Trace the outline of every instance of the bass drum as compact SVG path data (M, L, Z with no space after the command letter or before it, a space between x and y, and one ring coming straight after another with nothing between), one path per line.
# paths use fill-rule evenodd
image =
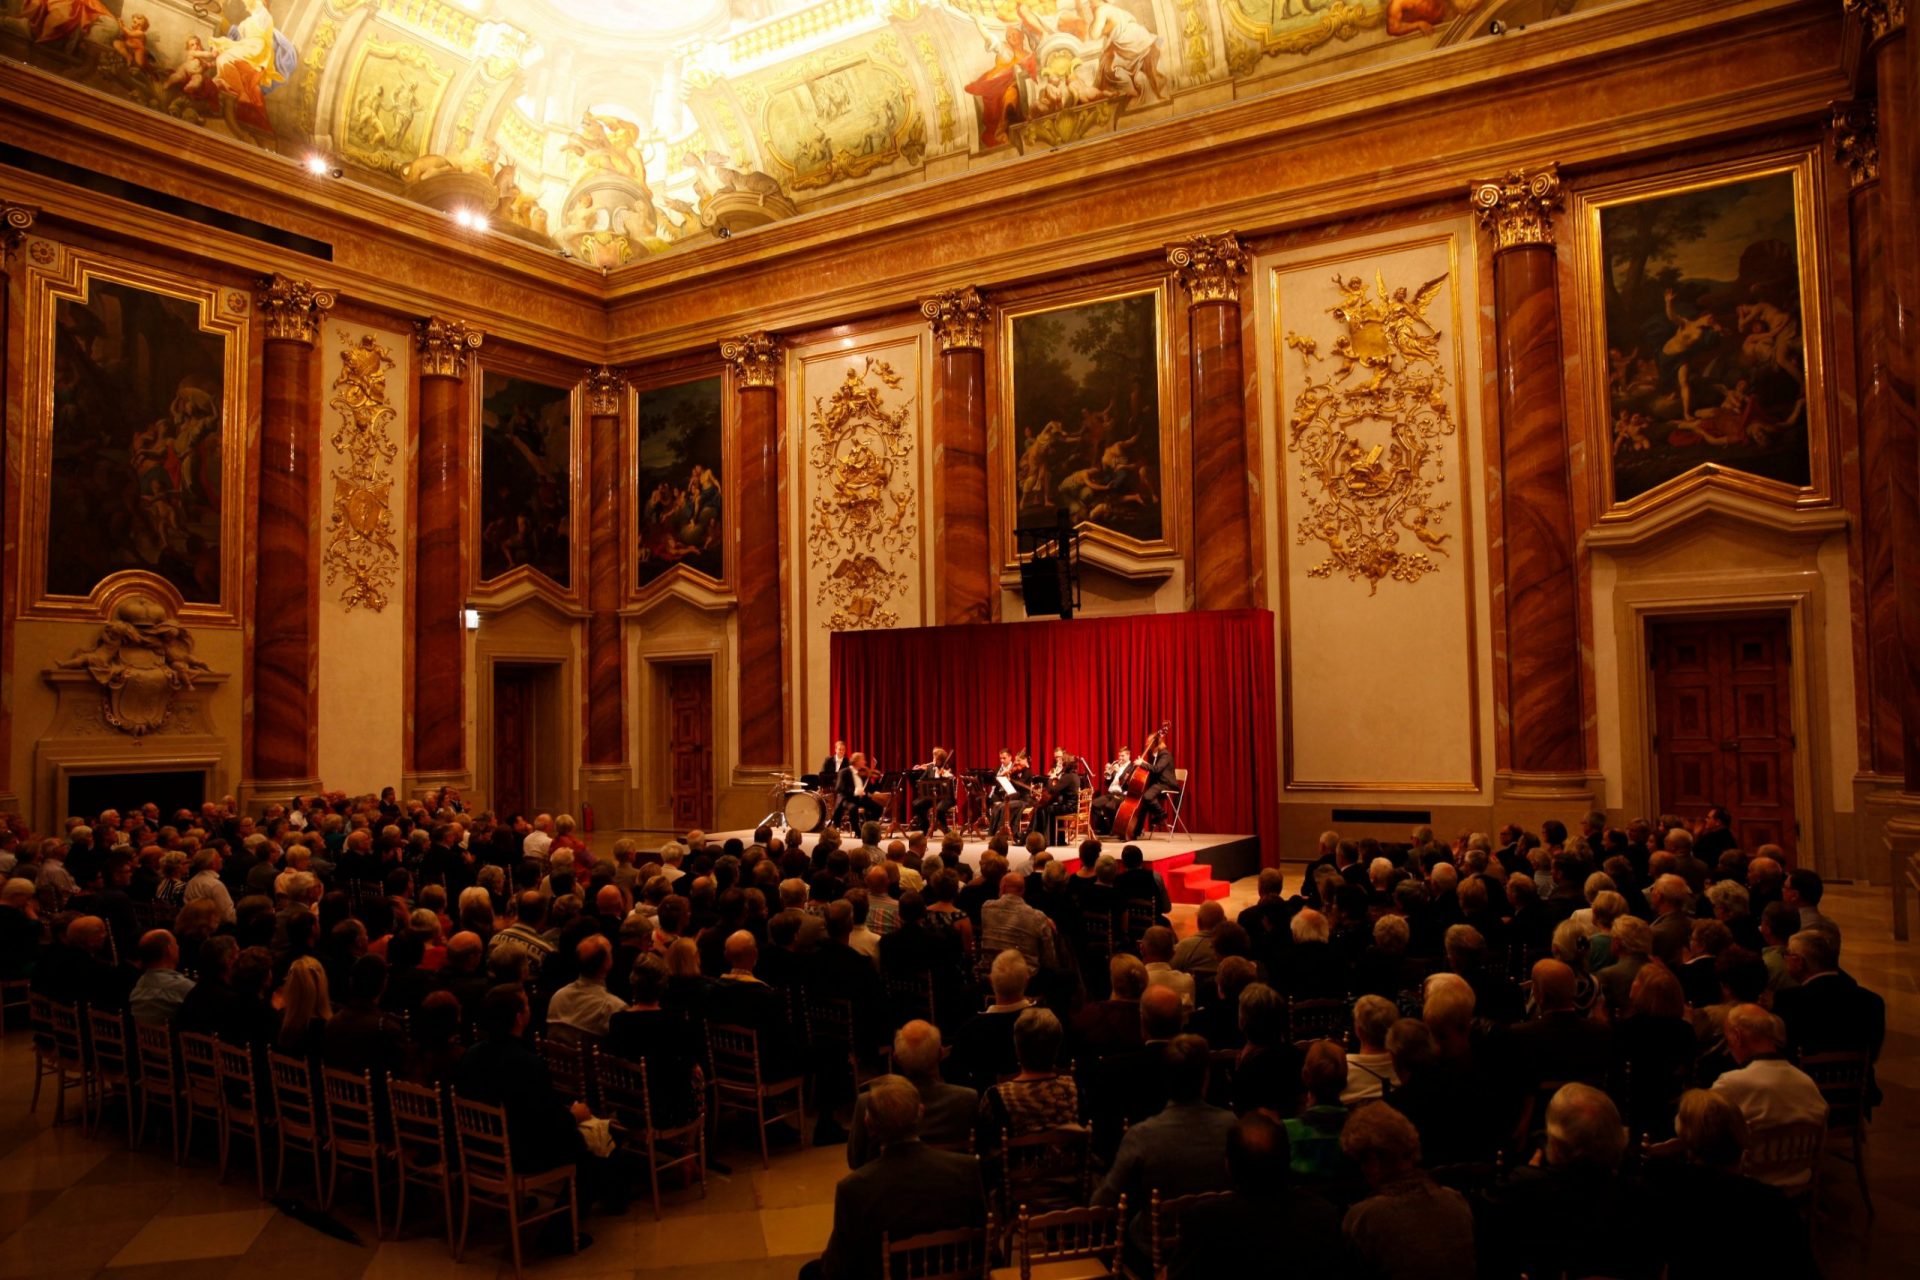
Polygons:
M788 830L803 833L817 833L823 828L826 817L826 807L820 796L811 791L795 791L788 795L783 810Z

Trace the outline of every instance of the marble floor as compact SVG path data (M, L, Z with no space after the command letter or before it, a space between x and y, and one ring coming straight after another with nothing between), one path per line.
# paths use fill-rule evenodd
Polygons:
M14 1083L0 1098L0 1280L10 1277L224 1280L227 1276L266 1275L282 1280L479 1278L512 1273L501 1230L479 1233L459 1266L450 1261L435 1210L410 1208L411 1221L400 1241L376 1239L362 1185L344 1187L336 1216L360 1236L360 1244L336 1239L260 1200L239 1168L221 1185L204 1155L177 1168L152 1138L147 1152L130 1153L114 1130L89 1140L74 1126L52 1127L50 1099L29 1115L23 1086L32 1079L27 1037L22 1029L0 1039L0 1078ZM647 1280L787 1280L823 1246L830 1226L833 1187L844 1170L844 1147L777 1151L767 1172L739 1140L724 1141L714 1154L731 1172L711 1174L706 1199L669 1190L665 1222L656 1224L644 1199L621 1218L596 1217L586 1223L596 1242L580 1255L542 1258L527 1268L534 1276L643 1277ZM1912 1275L1920 1255L1920 944L1901 946L1889 941L1884 893L1836 886L1826 908L1847 931L1846 967L1888 999L1890 1031L1879 1074L1887 1099L1874 1124L1869 1158L1877 1216L1868 1220L1847 1166L1828 1163L1816 1231L1825 1273L1835 1278ZM1229 909L1253 899L1250 880L1237 883ZM1190 930L1192 908L1180 908L1178 924Z

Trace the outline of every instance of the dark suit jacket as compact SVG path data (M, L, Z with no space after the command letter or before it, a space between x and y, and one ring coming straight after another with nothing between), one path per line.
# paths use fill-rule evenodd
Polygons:
M832 1233L819 1263L825 1280L881 1280L883 1236L898 1241L916 1235L984 1224L987 1205L976 1158L929 1148L916 1139L888 1145L879 1156L846 1175L836 1186Z
M382 1074L398 1070L404 1055L405 1039L397 1020L379 1010L349 1006L337 1010L325 1026L322 1056L326 1066L342 1070L372 1072L377 1083Z
M469 1049L462 1057L454 1075L455 1092L461 1097L504 1108L516 1172L537 1172L580 1161L587 1153L568 1101L555 1090L546 1061L518 1039L487 1039Z
M779 990L765 984L725 979L709 984L706 1005L706 1019L709 1024L729 1024L748 1027L758 1032L762 1078L768 1082L788 1079L801 1072L801 1063L784 996Z
M700 1055L687 1019L677 1012L662 1010L624 1010L611 1014L605 1051L630 1062L644 1062L654 1121L657 1126L671 1126L692 1115L695 1101L691 1085L692 1070Z
M838 777L844 768L844 758L838 760L834 757L828 756L823 761L817 773L818 786L822 789L837 790Z
M1662 1271L1658 1240L1626 1226L1660 1219L1639 1181L1592 1169L1564 1169L1545 1166L1519 1168L1487 1192L1475 1217L1481 1276L1549 1275L1655 1277Z
M1292 1189L1270 1194L1249 1194L1235 1190L1227 1200L1198 1205L1182 1219L1180 1245L1170 1269L1170 1280L1212 1280L1216 1277L1268 1275L1275 1270L1275 1246L1283 1246L1289 1273L1304 1276L1334 1276L1352 1274L1352 1262L1342 1233L1342 1212L1324 1198L1303 1190Z
M1876 1059L1885 1039L1886 1009L1883 997L1862 987L1849 974L1837 973L1815 977L1799 986L1775 992L1774 1010L1786 1024L1790 1045L1802 1053L1865 1050Z
M1490 1055L1517 1089L1528 1092L1545 1082L1578 1080L1603 1084L1612 1059L1611 1036L1608 1026L1576 1011L1548 1013L1497 1032L1489 1047Z
M979 1110L979 1093L973 1089L947 1083L937 1077L929 1081L914 1082L923 1106L919 1129L920 1137L929 1142L952 1143L964 1141L975 1125ZM850 1128L847 1155L849 1168L859 1168L879 1155L866 1133L866 1100L864 1095L856 1101Z

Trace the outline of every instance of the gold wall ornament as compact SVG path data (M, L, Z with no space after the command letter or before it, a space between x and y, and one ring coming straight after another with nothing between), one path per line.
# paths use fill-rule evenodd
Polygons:
M1530 174L1526 169L1512 169L1502 179L1477 182L1470 188L1470 198L1482 225L1494 235L1495 252L1528 245L1551 245L1554 241L1552 217L1564 204L1557 164L1550 164Z
M1850 188L1856 189L1878 180L1878 162L1877 108L1874 100L1842 100L1831 104L1831 134L1833 158L1848 171Z
M1166 246L1167 261L1187 291L1192 305L1212 303L1238 303L1240 280L1248 271L1250 258L1233 232L1219 234L1199 234Z
M596 417L619 416L622 397L627 388L626 373L603 364L597 368L588 368L584 384L588 415Z
M341 418L329 441L343 462L332 471L334 490L323 557L328 587L344 577L340 600L348 611L363 604L375 613L383 612L400 563L390 502L394 481L391 468L399 450L388 429L397 412L388 399L386 373L396 365L391 352L370 333L354 341L342 331L341 372L332 385L331 407Z
M310 282L292 279L278 272L260 280L258 287L258 304L266 322L266 336L268 340L290 341L310 345L315 341L321 324L335 303L335 295L329 291L315 288Z
M848 363L844 379L828 398L816 396L808 417L805 458L815 477L816 493L809 513L806 539L812 568L834 567L819 583L815 603L835 608L828 626L835 630L897 625L898 616L889 604L909 588L908 575L887 562L913 552L917 533L911 463L914 438L912 397L889 408L885 391L900 391L904 381L888 362L869 355L859 365Z
M194 639L160 601L141 593L121 597L92 645L55 664L58 670L85 670L102 689L104 719L110 726L137 737L162 729L172 712L177 692L193 688L196 677L209 671L208 665L193 656Z
M1296 524L1296 543L1324 542L1328 557L1307 573L1320 579L1341 571L1350 580L1368 580L1373 595L1384 578L1412 583L1439 567L1426 552L1446 553L1440 516L1452 504L1435 499L1436 486L1446 478L1438 443L1457 430L1445 394L1448 380L1440 364L1440 333L1425 316L1451 278L1446 273L1416 287L1388 289L1378 272L1372 294L1361 277L1334 278L1341 298L1326 312L1347 330L1323 356L1315 340L1287 332L1285 344L1300 353L1306 380L1289 418L1287 450L1301 457L1300 491L1305 511ZM1402 550L1402 533L1413 535L1423 549Z
M28 231L37 219L38 208L14 203L0 197L0 259L9 258L24 240Z
M1904 28L1906 20L1906 0L1843 0L1843 10L1857 20L1867 32L1870 42L1877 42Z
M979 290L970 285L936 294L921 301L920 306L921 315L930 321L934 335L943 353L984 349L987 304Z
M777 339L763 330L750 333L720 342L720 355L731 367L739 388L771 388L776 385L779 365L780 347Z
M458 320L439 317L430 317L415 322L415 345L420 357L420 376L425 377L440 377L462 380L468 370L470 353L482 346L484 333Z

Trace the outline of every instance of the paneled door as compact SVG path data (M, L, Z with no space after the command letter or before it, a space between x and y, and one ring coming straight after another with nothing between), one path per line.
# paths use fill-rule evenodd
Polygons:
M675 826L681 831L712 826L712 681L710 664L674 664L668 672L670 780L671 807Z
M492 807L504 823L513 813L524 813L531 809L535 727L535 669L525 666L501 664L494 666L492 767Z
M1790 640L1785 615L1650 622L1649 651L1653 674L1659 811L1698 821L1712 805L1722 805L1732 813L1734 834L1748 853L1767 843L1778 844L1790 858L1795 854L1799 829L1795 814Z

